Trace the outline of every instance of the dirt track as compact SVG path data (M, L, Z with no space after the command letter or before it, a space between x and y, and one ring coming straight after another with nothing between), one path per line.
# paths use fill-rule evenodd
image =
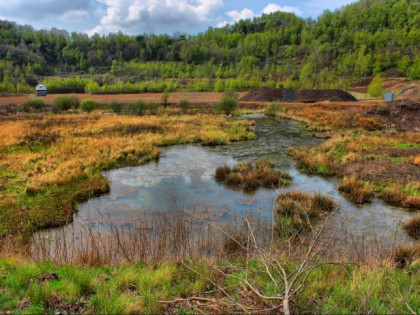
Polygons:
M152 100L161 102L162 93L148 93L146 94L124 94L102 95L78 94L71 94L79 96L81 100L88 99L94 99L101 103L109 103L113 101L117 101L123 103L127 103L139 100L143 100L148 101ZM191 103L207 103L212 104L221 99L223 93L209 92L203 92L199 93L195 92L173 92L175 93L170 93L169 102L174 103L179 103L182 99L186 99ZM0 105L14 104L19 105L24 103L35 95L27 95L21 96L0 97ZM56 97L61 94L51 94L43 98L46 104L52 105ZM238 93L239 99L246 93Z

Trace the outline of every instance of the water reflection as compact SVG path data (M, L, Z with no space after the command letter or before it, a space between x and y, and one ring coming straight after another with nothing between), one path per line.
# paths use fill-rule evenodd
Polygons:
M360 207L351 203L338 192L336 180L304 175L297 171L293 161L286 156L285 151L290 146L311 146L323 141L306 135L302 125L291 121L252 116L256 123L255 127L257 136L256 141L240 142L213 148L207 148L196 145L185 145L169 147L162 150L162 155L159 162L153 162L143 166L114 170L104 173L110 180L110 194L97 198L93 198L79 206L79 212L74 215L74 222L62 228L38 233L33 237L38 240L46 239L57 239L58 235L68 235L74 242L74 235L94 229L96 234L107 233L116 228L129 229L134 227L156 231L157 227L150 228L148 222L159 220L157 213L167 212L166 221L178 215L172 211L180 211L189 218L192 229L203 222L225 223L238 220L246 215L252 214L254 218L268 222L272 215L272 206L278 192L262 188L253 194L247 194L241 191L228 189L216 182L213 177L216 168L225 164L230 166L242 161L253 161L261 157L267 157L275 161L277 167L289 172L293 178L293 183L290 187L279 189L283 191L298 189L309 192L319 192L333 197L340 205L340 210L333 218L333 225L343 230L343 240L355 239L356 241L374 239L390 240L389 242L407 243L412 241L404 232L398 233L398 223L402 220L409 218L410 214L402 209L388 206L377 200L370 204Z

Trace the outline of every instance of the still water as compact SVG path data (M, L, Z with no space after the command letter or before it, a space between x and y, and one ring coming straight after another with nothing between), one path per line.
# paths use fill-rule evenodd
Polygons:
M185 211L202 222L226 222L238 220L250 214L264 221L269 221L272 215L272 207L278 192L266 189L261 189L251 195L238 190L228 189L216 182L213 177L216 168L226 164L231 166L244 161L254 161L263 156L274 161L277 167L290 173L293 178L292 185L286 188L280 188L279 192L298 189L308 192L321 193L334 198L340 205L340 209L334 216L332 226L345 230L345 238L360 241L378 240L396 243L409 243L413 241L399 226L400 221L411 217L410 213L402 209L389 206L378 200L363 206L357 206L348 201L337 189L338 184L337 180L305 175L296 170L295 164L285 153L287 148L293 146L314 146L324 141L307 135L303 125L292 121L264 117L262 114L243 118L254 120L257 139L253 141L241 142L212 148L195 145L180 145L161 149L161 160L141 166L113 170L103 173L110 180L110 193L90 200L80 205L72 223L59 229L39 232L34 236L37 240L54 238L54 233L70 234L74 235L88 227L104 233L109 229L109 222L113 225L128 228L151 217L156 213L177 210Z

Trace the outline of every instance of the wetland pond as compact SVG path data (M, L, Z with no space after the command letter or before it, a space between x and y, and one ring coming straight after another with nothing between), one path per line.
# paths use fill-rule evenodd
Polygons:
M214 176L216 168L225 164L232 166L239 162L254 161L262 157L272 160L278 168L289 173L292 177L292 185L277 190L281 192L298 189L306 192L321 193L331 197L340 204L339 210L332 218L332 226L346 231L338 234L345 235L345 239L360 242L379 241L391 244L410 243L414 241L398 227L400 222L410 217L410 213L402 209L389 206L378 200L363 206L356 206L345 198L337 189L339 183L336 179L304 175L296 169L294 161L286 155L286 148L296 146L311 146L319 144L324 140L313 137L306 133L303 125L296 122L266 117L262 115L248 115L242 119L254 119L257 138L253 141L239 142L217 147L203 147L199 145L177 145L161 149L161 157L159 161L136 167L123 168L104 172L110 183L110 193L97 198L93 198L79 206L79 211L74 215L73 222L61 228L42 231L35 234L32 243L33 252L39 259L56 258L52 260L68 262L77 252L98 247L102 250L113 242L102 236L111 234L118 239L113 251L120 247L123 237L128 244L143 243L152 239L156 242L161 237L157 231L168 230L168 226L177 225L176 231L166 235L166 246L188 234L188 242L198 242L198 238L187 232L187 226L179 226L176 213L182 212L192 228L202 234L199 241L202 247L206 247L206 239L213 233L208 231L204 238L203 223L225 224L231 222L238 222L248 214L262 222L270 222L272 215L272 208L278 191L263 188L251 194L236 190L229 189L215 181ZM101 241L92 245L92 237L102 237ZM154 221L152 227L146 222ZM174 251L190 250L178 248ZM134 247L130 247L132 251L138 251Z

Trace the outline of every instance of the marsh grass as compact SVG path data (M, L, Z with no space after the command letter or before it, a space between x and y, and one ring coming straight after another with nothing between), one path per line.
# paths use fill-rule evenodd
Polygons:
M375 189L369 185L369 183L357 180L355 177L345 177L341 183L338 188L344 195L357 204L363 204L371 201L375 194Z
M11 235L17 236L24 241L35 231L42 228L55 227L70 222L78 202L108 191L108 184L100 171L121 167L138 165L159 158L159 146L183 143L202 143L215 142L223 144L252 137L253 133L249 130L250 122L244 121L229 121L221 116L205 115L185 116L149 116L141 117L115 116L96 114L73 114L71 115L48 115L18 118L12 117L3 119L0 134L0 186L2 197L0 201L0 236Z
M287 193L280 194L277 199L276 210L275 208L278 220L278 231L281 236L288 235L301 234L308 230L311 224L315 224L318 222L328 214L338 210L338 205L332 198L318 194L311 195L298 190L295 190Z
M236 257L239 251L223 231L227 231L235 236L244 235L242 218L228 222L213 222L200 215L196 215L194 210L189 211L180 209L171 211L159 211L151 213L144 213L139 220L125 224L114 223L110 218L101 216L94 223L83 226L75 226L38 233L33 236L31 248L31 258L36 261L48 261L58 264L75 264L87 266L118 265L129 263L156 263L182 261L199 258L213 260ZM258 234L260 244L268 243L270 224L259 219L247 216Z
M420 237L420 215L417 215L415 216L403 223L403 227L412 238L419 239Z
M262 187L271 189L280 187L290 185L291 181L290 175L275 169L274 163L266 159L260 159L253 165L250 163L245 163L239 164L231 168L228 166L223 166L216 169L215 175L215 179L219 182L229 187L243 189L244 191L251 192L255 191L259 188Z
M397 267L401 268L405 268L411 266L411 264L415 264L420 264L420 247L417 243L416 245L406 245L396 248L392 254L392 258L394 262L395 262ZM414 269L415 268L417 267L414 265Z

